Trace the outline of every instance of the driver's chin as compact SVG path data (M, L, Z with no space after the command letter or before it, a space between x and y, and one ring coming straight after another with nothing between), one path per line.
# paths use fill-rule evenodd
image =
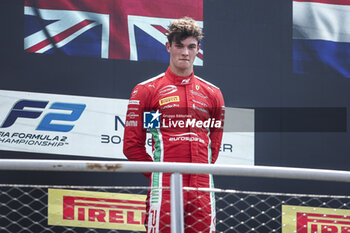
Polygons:
M180 65L179 64L178 69L182 70L186 70L191 66L187 65Z

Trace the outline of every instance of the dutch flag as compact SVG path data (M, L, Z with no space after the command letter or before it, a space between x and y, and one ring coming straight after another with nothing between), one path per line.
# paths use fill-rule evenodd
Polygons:
M345 77L350 78L350 0L293 0L293 70L297 73L320 73L320 64L329 67Z

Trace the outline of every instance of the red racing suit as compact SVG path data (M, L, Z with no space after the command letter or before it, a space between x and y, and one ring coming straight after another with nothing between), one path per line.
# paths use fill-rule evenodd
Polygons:
M224 102L220 89L196 76L192 73L189 77L180 77L176 75L168 68L166 72L139 84L133 90L129 101L125 127L123 152L130 161L205 163L213 163L217 160L223 134ZM146 225L148 232L170 232L170 192L162 187L170 187L170 174L155 172L151 174L144 174L149 178L152 191L148 194ZM185 232L215 232L215 198L213 193L194 190L196 191L184 191ZM157 129L151 129L152 139L152 156L147 153L145 145L146 135L143 119L144 112L158 110L161 114L161 127ZM213 188L212 175L194 175L183 175L183 187Z

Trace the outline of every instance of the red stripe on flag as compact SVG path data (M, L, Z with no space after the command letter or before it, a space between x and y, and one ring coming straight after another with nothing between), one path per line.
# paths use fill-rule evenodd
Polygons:
M154 27L158 30L164 34L166 34L167 30L163 27L159 25L151 25Z
M294 2L308 2L323 3L327 4L342 5L350 5L350 0L294 0Z
M197 56L199 58L202 60L203 60L203 54L202 53L198 53Z
M74 33L78 31L88 25L94 22L95 21L85 20L81 22L68 29L57 35L51 38L53 39L53 40L56 44L65 39ZM45 47L50 44L50 40L48 39L47 39L25 50L28 52L30 52L34 53Z
M35 45L25 50L28 52L34 53L50 44L50 41L47 39L43 41L39 43L38 43Z
M94 21L89 20L85 20L68 29L57 35L53 37L54 41L57 43L63 40L69 36L83 28L88 25L94 22Z

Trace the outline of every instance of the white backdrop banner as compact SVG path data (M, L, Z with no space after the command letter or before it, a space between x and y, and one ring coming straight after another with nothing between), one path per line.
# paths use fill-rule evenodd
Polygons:
M35 93L27 92L0 90L0 150L9 151L19 151L23 152L70 155L120 159L127 159L122 153L124 125L128 99L117 99L66 95ZM217 163L222 164L254 165L254 110L226 108L225 130L220 153ZM148 151L151 155L151 134L148 134L146 143ZM235 121L240 127L244 125L244 130L237 130Z

